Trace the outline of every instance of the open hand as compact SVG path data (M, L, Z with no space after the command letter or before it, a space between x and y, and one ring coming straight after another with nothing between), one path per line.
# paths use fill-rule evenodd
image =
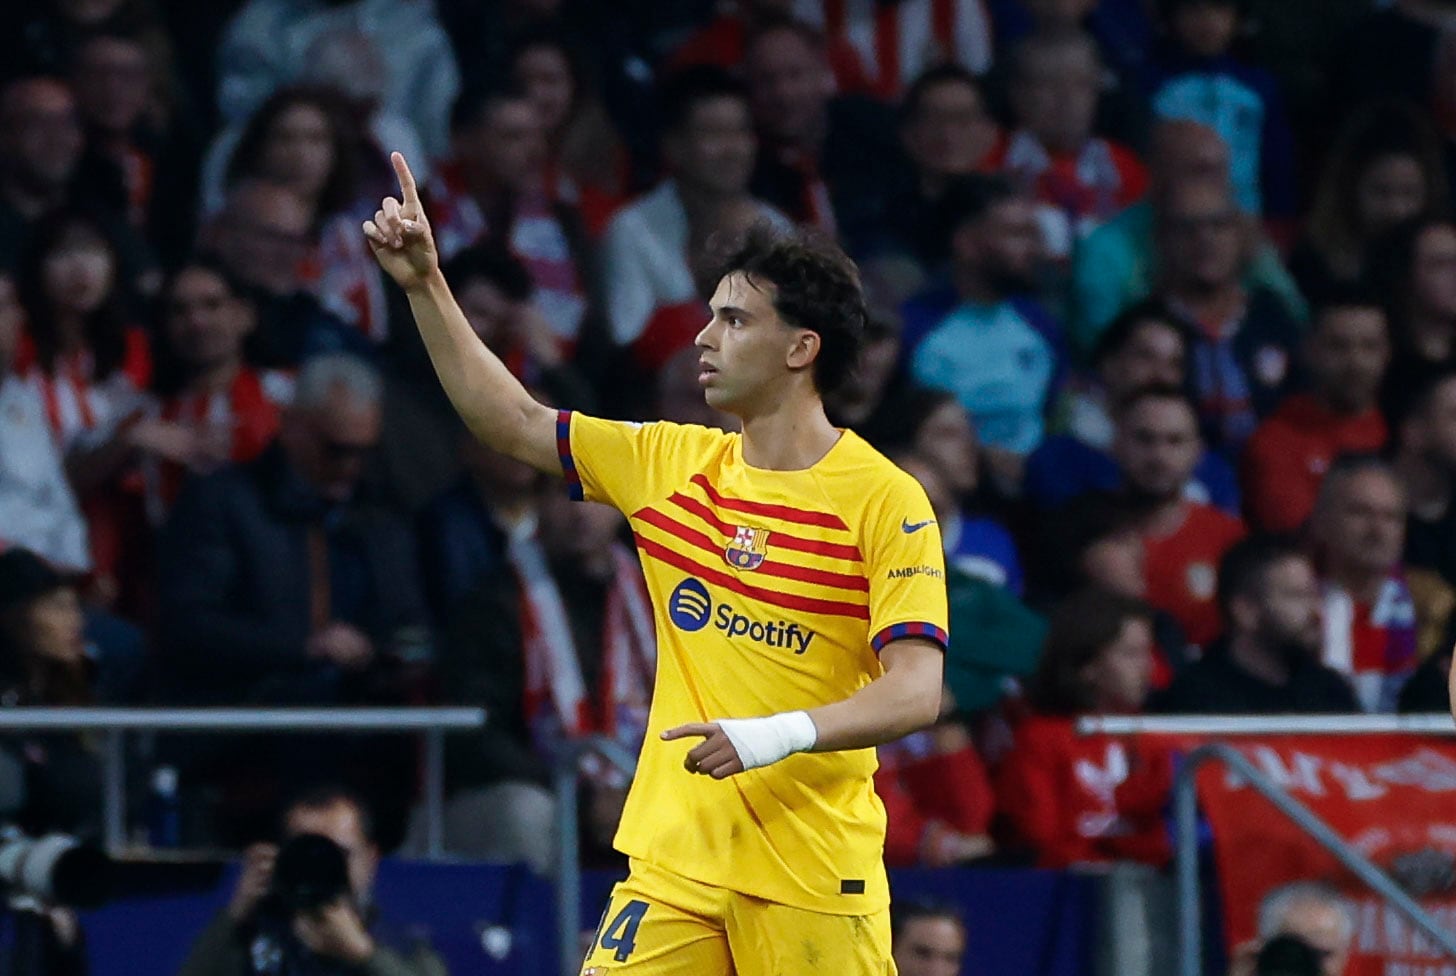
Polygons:
M403 155L395 151L390 157L401 188L402 202L392 197L385 198L373 219L364 222L363 230L380 265L399 286L407 290L421 286L439 269L439 258L428 221L423 211L414 178Z
M661 739L668 741L686 737L703 737L704 741L690 750L684 760L684 767L688 772L708 775L720 780L744 771L744 765L728 736L717 723L691 723L662 732Z

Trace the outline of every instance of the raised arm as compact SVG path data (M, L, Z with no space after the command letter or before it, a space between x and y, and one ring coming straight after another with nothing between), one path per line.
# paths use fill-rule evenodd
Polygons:
M416 323L445 392L471 432L487 446L549 474L562 475L556 444L556 412L536 401L472 330L440 271L438 252L411 172L403 156L396 152L390 156L401 187L402 201L386 197L374 219L363 223L363 230L381 267L405 291Z

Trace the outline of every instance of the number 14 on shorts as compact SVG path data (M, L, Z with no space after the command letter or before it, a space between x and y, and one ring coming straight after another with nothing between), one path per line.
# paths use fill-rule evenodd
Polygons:
M613 917L611 903L604 912L593 940L593 946L612 951L614 960L619 963L626 962L635 948L636 935L649 906L647 902L635 899L628 901Z

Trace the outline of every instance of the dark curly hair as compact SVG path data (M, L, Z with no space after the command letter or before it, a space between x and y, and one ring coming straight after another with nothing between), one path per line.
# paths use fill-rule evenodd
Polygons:
M857 364L867 327L867 309L858 270L852 260L829 238L809 231L779 233L763 222L750 228L737 247L715 266L712 280L717 281L731 274L742 273L755 288L771 285L774 310L788 325L818 333L821 346L812 366L815 389L822 397L834 393L846 382Z

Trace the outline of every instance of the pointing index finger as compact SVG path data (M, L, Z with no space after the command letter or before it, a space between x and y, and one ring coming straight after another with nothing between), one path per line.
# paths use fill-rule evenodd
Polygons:
M420 202L415 181L407 162L400 152L396 151L391 154L391 161L400 185L404 203L409 207L416 208L416 213Z

